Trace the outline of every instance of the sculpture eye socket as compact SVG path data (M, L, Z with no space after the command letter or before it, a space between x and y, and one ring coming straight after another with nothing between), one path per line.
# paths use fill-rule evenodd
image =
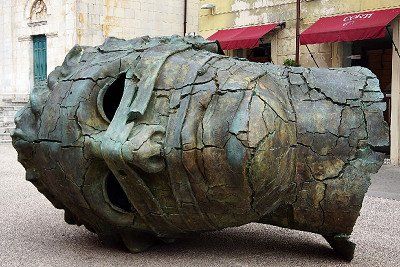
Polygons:
M111 122L120 104L123 95L126 77L126 73L123 73L109 86L103 90L103 92L99 95L98 106L100 112L102 116L106 121Z

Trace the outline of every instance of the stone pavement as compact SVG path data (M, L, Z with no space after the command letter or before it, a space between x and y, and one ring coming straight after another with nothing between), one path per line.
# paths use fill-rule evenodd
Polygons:
M348 264L337 258L323 238L317 235L258 224L251 224L238 228L228 229L223 231L198 235L179 241L175 244L158 246L145 253L131 254L120 248L106 246L100 243L96 236L81 227L67 225L63 220L63 212L54 208L32 185L24 180L24 168L16 161L16 153L10 144L0 144L0 266L303 266L400 266L400 200L400 168L385 166L374 178L369 195L365 200L361 214L351 239L357 244L355 257L352 263Z
M396 200L400 201L400 167L386 166L386 165L381 168L378 174L373 176L372 183L367 194L371 196Z

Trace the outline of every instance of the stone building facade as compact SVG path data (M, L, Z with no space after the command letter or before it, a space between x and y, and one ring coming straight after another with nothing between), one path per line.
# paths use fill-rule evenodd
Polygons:
M201 10L199 17L199 34L207 38L218 30L280 22L285 22L286 26L282 30L274 31L272 35L268 37L272 43L272 61L277 64L283 64L284 60L288 58L294 59L295 55L296 41L295 37L296 33L296 0L200 0L200 6L207 4L211 4L216 5L212 15L210 11L205 9ZM394 8L400 8L400 0L303 0L301 2L301 33L320 18L324 17L356 12L374 10ZM320 67L337 67L342 66L341 52L343 44L337 43L325 43L318 45L313 45L309 46ZM301 45L301 65L306 66L315 66L315 65L306 47Z
M164 1L148 0L1 0L0 5L0 58L0 140L5 139L9 140L9 132L13 125L12 121L15 113L24 103L36 80L41 80L57 66L61 64L66 54L75 44L86 45L99 45L109 36L127 39L145 35L156 36L178 34L183 36L184 26L184 0L168 0ZM186 33L197 32L198 24L198 0L187 0L187 16Z
M370 68L379 77L388 107L384 117L391 127L391 136L390 157L392 163L400 165L400 55L395 51L391 38L398 48L400 48L400 18L396 17L389 26L391 33L384 39L368 42L330 42L300 47L300 65L308 67L315 67L317 63L319 67L345 67L358 65ZM284 27L277 28L264 36L260 41L260 46L268 44L268 61L278 64L283 64L286 59L295 59L296 43L296 0L201 0L199 5L203 7L199 16L199 33L205 37L209 37L218 31L260 25L268 25L274 23L283 23ZM320 18L341 15L400 8L400 0L301 0L301 20L300 27L302 33ZM227 55L246 57L251 60L254 50L244 49L226 51ZM365 65L366 57L369 63ZM310 55L314 56L315 62Z

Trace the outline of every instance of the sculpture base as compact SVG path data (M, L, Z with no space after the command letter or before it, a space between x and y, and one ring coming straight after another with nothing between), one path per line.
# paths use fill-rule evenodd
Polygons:
M349 236L341 235L337 235L335 236L324 236L324 237L333 249L340 257L349 262L354 258L354 253L356 245L355 244L349 240Z

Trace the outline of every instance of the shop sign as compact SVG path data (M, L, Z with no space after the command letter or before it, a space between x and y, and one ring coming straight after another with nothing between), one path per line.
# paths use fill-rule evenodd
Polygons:
M357 14L348 16L343 19L343 27L349 26L354 24L357 20L360 20L371 19L374 14L373 13L369 13L365 14L366 13L362 14Z

